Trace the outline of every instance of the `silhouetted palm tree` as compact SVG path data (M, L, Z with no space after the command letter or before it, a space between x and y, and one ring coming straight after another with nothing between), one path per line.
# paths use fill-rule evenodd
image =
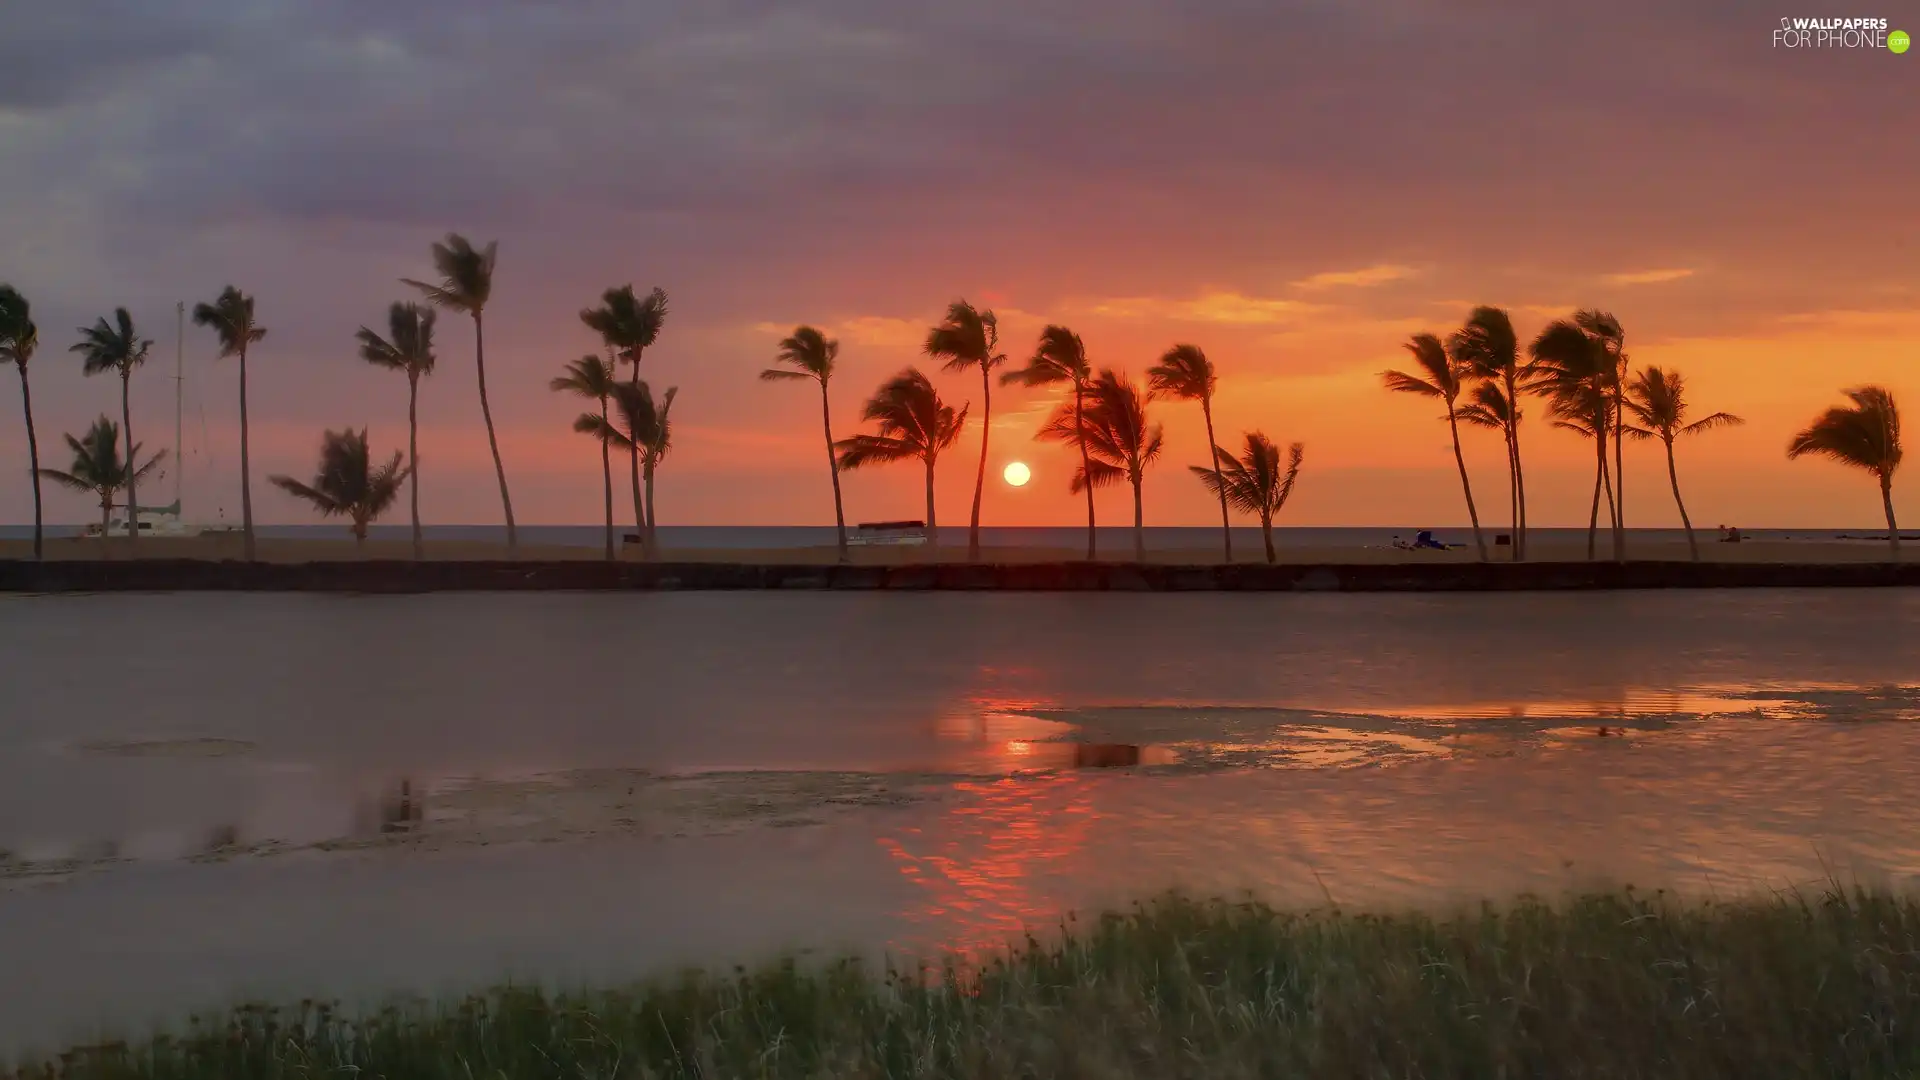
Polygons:
M1447 344L1450 358L1473 376L1497 386L1503 408L1495 411L1505 438L1509 463L1513 529L1513 559L1524 560L1526 553L1526 500L1518 431L1521 414L1518 403L1520 392L1530 373L1521 360L1518 341L1506 311L1493 306L1474 307L1463 327L1451 335ZM1491 407L1494 399L1476 393L1476 403Z
M997 352L997 318L991 310L979 311L964 299L951 303L942 323L930 329L924 347L928 356L946 359L945 370L961 371L974 366L981 370L983 390L982 441L969 529L968 558L975 561L980 555L980 521L991 420L990 390L992 369L1006 363L1006 356Z
M640 449L647 521L645 549L648 557L657 557L660 549L657 528L657 516L654 498L656 469L671 449L670 410L677 396L677 387L668 387L656 404L646 382L625 385L618 393L619 406L633 441Z
M1613 420L1615 365L1601 342L1572 320L1555 320L1539 334L1528 349L1533 359L1533 375L1526 388L1547 398L1556 427L1580 433L1596 441L1596 467L1588 536L1588 559L1596 558L1597 517L1603 486L1607 487L1609 502L1613 502L1608 476L1606 447L1614 426Z
M436 271L442 277L438 285L406 278L402 282L420 291L431 304L470 314L476 331L476 371L480 401L502 500L510 555L517 554L517 530L507 481L491 414L485 379L483 310L490 298L497 255L497 243L489 243L484 249L476 250L466 238L457 234L449 234L445 242L432 244L431 252Z
M1595 441L1597 447L1603 447L1606 435L1610 428L1611 402L1605 392L1589 391L1578 395L1549 399L1549 414L1553 419L1553 426ZM1589 560L1596 559L1598 516L1603 497L1611 518L1615 510L1615 505L1609 467L1603 457L1598 458L1591 505L1587 542L1587 556Z
M1674 442L1677 436L1702 433L1716 428L1743 424L1742 418L1726 412L1717 412L1691 423L1687 422L1687 407L1684 396L1684 380L1680 372L1668 372L1658 367L1649 367L1640 372L1628 387L1627 410L1640 426L1626 426L1624 432L1643 438L1659 438L1665 447L1670 481L1677 507L1686 530L1692 559L1699 562L1699 549L1678 485L1674 454Z
M1589 309L1583 309L1574 313L1573 322L1593 338L1607 360L1611 375L1608 388L1612 401L1612 427L1617 432L1625 426L1625 393L1629 360L1624 348L1624 331L1617 319L1610 313ZM1626 556L1626 538L1624 520L1624 489L1623 440L1616 438L1614 442L1614 553L1616 561L1624 561Z
M1104 369L1088 388L1089 403L1080 425L1089 455L1088 466L1075 478L1073 489L1076 493L1084 486L1103 486L1125 479L1133 489L1135 554L1138 561L1145 561L1142 486L1145 471L1158 457L1164 445L1162 426L1148 423L1145 406L1153 399L1151 393L1142 393L1130 380L1110 369ZM1057 415L1049 424L1058 424L1071 419ZM1052 437L1063 438L1069 433L1052 433Z
M1148 369L1149 385L1153 391L1184 400L1198 400L1202 403L1208 447L1216 447L1211 412L1211 400L1218 381L1214 368L1200 347L1188 344L1178 344L1165 353L1158 364ZM1219 496L1222 521L1224 556L1226 563L1232 563L1231 528L1228 513L1228 494L1215 454L1214 484L1209 487Z
M1487 552L1459 439L1457 402L1467 373L1447 352L1444 345L1436 335L1424 333L1413 336L1404 346L1420 366L1423 376L1392 369L1382 373L1382 380L1389 390L1439 398L1445 403L1453 449L1480 559L1486 562Z
M80 328L81 340L69 349L83 355L83 373L88 376L117 371L122 381L122 424L129 462L133 461L135 448L131 430L129 389L131 373L144 363L152 342L139 337L127 308L117 308L111 324L103 316L90 328ZM137 495L137 481L146 470L142 469L127 476L128 506L128 533L130 541L137 538L139 509Z
M75 458L67 471L41 469L38 475L74 490L95 494L100 498L102 537L106 539L114 495L123 490L129 491L128 502L131 509L133 501L132 492L137 481L152 471L166 456L166 451L158 451L135 471L120 459L120 430L107 416L101 415L81 440L69 435L64 436ZM136 456L140 447L136 444L129 449Z
M30 362L38 346L37 328L32 320L29 302L10 285L0 283L0 363L11 363L16 366L20 380L24 421L29 449L29 467L34 505L33 557L37 560L43 557L43 510L40 468L28 372Z
M863 409L862 419L878 424L878 434L861 434L837 441L839 468L849 470L910 459L922 460L925 468L927 537L929 549L937 554L938 536L934 482L936 462L941 451L953 445L965 424L967 405L957 411L944 403L928 378L919 370L909 367L880 387Z
M838 558L844 562L848 556L847 537L830 414L828 387L839 349L839 341L827 338L817 328L802 325L779 343L776 363L787 364L788 368L766 368L759 375L762 381L814 380L818 382L821 394L823 425L828 452L836 521Z
M1865 386L1844 391L1854 406L1830 408L1794 437L1787 450L1790 460L1805 455L1819 455L1872 472L1879 481L1888 528L1892 557L1897 561L1900 555L1899 536L1891 495L1891 480L1903 457L1898 410L1891 392L1879 386Z
M563 375L552 378L549 389L599 401L599 413L581 413L573 423L573 430L593 436L600 444L602 452L605 523L604 554L608 561L616 559L610 460L610 441L607 433L611 431L609 401L619 383L613 364L591 353L568 364Z
M386 511L396 500L407 473L400 451L395 451L391 459L376 468L371 461L365 428L357 432L350 430L324 432L319 471L310 485L284 475L269 476L270 482L315 507L324 516L348 516L357 547L364 547L368 525Z
M1303 457L1303 444L1296 442L1289 446L1287 465L1282 469L1279 448L1262 432L1256 431L1245 434L1245 450L1238 459L1221 447L1214 447L1215 467L1190 466L1191 470L1207 488L1241 511L1256 515L1261 525L1267 563L1277 562L1272 536L1273 518L1284 506L1295 484Z
M356 334L361 358L378 367L404 372L408 378L409 396L408 416L409 422L408 467L411 513L413 557L418 560L425 556L419 507L417 437L417 395L420 378L432 374L436 359L433 340L437 314L430 308L408 303L393 303L388 312L390 338L383 338L367 327L361 327Z
M238 357L239 365L240 418L244 555L248 561L256 558L255 537L251 509L249 427L246 360L248 346L263 339L268 331L255 323L254 300L229 284L214 302L196 304L192 315L195 325L214 329L220 341L220 357Z
M1083 474L1091 471L1083 423L1087 390L1094 374L1080 336L1063 326L1049 325L1042 331L1036 351L1024 368L1004 373L1000 379L1003 385L1016 383L1030 387L1069 383L1073 391L1071 402L1062 403L1055 418L1042 428L1037 437L1071 441L1081 454ZM1092 487L1086 485L1084 489L1087 509L1087 560L1096 558L1096 520Z
M600 335L603 342L614 354L615 362L632 364L631 385L640 384L640 364L645 350L656 343L668 312L668 297L663 289L656 287L644 298L636 295L632 285L605 290L600 307L581 310L579 314L583 323ZM641 454L637 447L629 446L632 493L636 523L636 537L644 546L647 526L641 484Z

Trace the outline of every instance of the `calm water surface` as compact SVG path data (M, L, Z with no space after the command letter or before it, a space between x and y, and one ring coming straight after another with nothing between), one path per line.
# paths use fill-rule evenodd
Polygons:
M1920 876L1920 827L1910 809L1920 757L1920 593L1782 591L1427 596L566 594L385 597L164 595L0 598L0 1025L0 1044L59 1041L104 1026L125 1031L254 992L277 997L459 988L506 975L559 980L624 977L670 963L719 963L786 948L983 949L1074 907L1118 903L1173 885L1200 891L1254 890L1280 902L1418 903L1618 881L1718 892L1809 883L1829 874L1906 883Z

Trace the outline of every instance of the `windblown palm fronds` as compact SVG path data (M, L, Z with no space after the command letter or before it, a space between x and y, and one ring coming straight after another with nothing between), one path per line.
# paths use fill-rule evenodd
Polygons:
M1244 453L1237 458L1223 448L1214 446L1216 466L1211 469L1199 466L1189 467L1205 486L1234 508L1255 516L1261 525L1267 563L1275 563L1276 555L1272 537L1272 520L1285 505L1295 485L1303 458L1303 444L1296 442L1288 447L1286 464L1282 466L1280 448L1261 431L1246 433Z
M309 484L284 475L269 476L270 483L315 507L324 517L347 516L357 544L364 545L368 525L392 506L408 473L400 451L395 451L391 459L376 467L372 462L365 428L357 432L350 429L324 432L318 473Z
M1891 391L1879 386L1864 386L1845 391L1853 406L1830 408L1794 437L1787 450L1790 459L1811 455L1824 457L1872 473L1879 481L1889 532L1889 541L1893 559L1899 559L1900 540L1891 497L1891 481L1903 457L1899 414Z

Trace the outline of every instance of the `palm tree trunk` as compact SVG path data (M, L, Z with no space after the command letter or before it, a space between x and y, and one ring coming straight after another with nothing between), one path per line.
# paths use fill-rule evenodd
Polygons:
M982 443L976 478L976 486L973 499L969 533L968 554L969 561L977 561L980 553L980 517L985 474L988 454L991 415L990 398L991 381L988 358L983 358L981 365L983 384Z
M1088 480L1085 490L1087 510L1087 561L1096 560L1096 528L1095 505L1091 481L1090 462L1085 440L1083 407L1084 387L1082 380L1075 378L1075 420L1077 440L1083 464L1082 476Z
M246 351L243 340L239 355L239 371L243 528L244 559L254 561L256 557L255 537L251 506L249 436Z
M1449 422L1455 456L1472 525L1480 561L1485 562L1489 559L1471 489L1469 477L1464 461L1453 403L1449 400Z
M1596 560L1597 550L1597 528L1606 458L1606 440L1604 431L1596 432L1596 469L1587 539L1587 558L1590 562Z
M410 369L409 374L409 476L413 556L416 562L424 560L424 547L419 505L417 449L417 398L418 372Z
M601 437L603 472L604 508L605 512L604 556L607 561L616 560L613 510L613 494L610 463L610 447L607 439ZM608 425L608 400L603 395L600 399L603 432Z
M827 379L821 378L823 425L828 453L836 520L838 561L845 563L848 559L848 543L844 516L841 487L838 475L838 466L834 451L834 441L832 436L829 400L827 389Z
M43 558L43 521L41 481L37 450L37 437L35 431L26 360L22 358L18 364L23 404L24 423L29 444L30 470L34 504L34 522L33 555L36 560Z
M934 480L935 470L935 460L929 457L926 461L926 502L927 544L931 556L937 560L938 556L938 529L936 515Z
M1516 518L1515 552L1517 560L1524 560L1527 553L1527 508L1524 481L1524 473L1519 434L1520 407L1515 372L1509 368L1505 377L1509 405L1512 415L1510 426L1517 511Z
M1261 522L1267 564L1273 564L1277 562L1275 549L1273 541L1272 522L1272 516L1270 512L1263 512ZM1481 556L1484 560L1484 549Z
M1523 557L1520 529L1520 511L1517 464L1511 427L1506 429L1506 446L1509 468L1510 526L1512 533L1510 540L1510 561L1520 561Z
M364 557L364 553L367 530L367 522L355 519L351 525L351 529L356 545L356 554L360 557Z
M1900 561L1900 537L1891 496L1891 474L1881 473L1880 482L1883 499L1883 506L1888 525L1891 557L1894 562Z
M1665 446L1670 481L1677 508L1680 514L1687 537L1692 561L1697 562L1701 560L1694 531L1684 505L1678 484L1672 440L1667 440Z
M654 504L654 483L655 463L650 459L643 463L643 478L645 498L646 520L644 550L644 557L649 560L657 558L657 523Z
M1131 477L1134 497L1134 542L1136 562L1145 563L1142 490L1142 478L1137 474Z
M102 515L102 542L101 546L103 553L110 552L110 536L108 532L110 525L110 515L112 494L110 491L103 496L101 509Z
M1222 521L1225 563L1233 563L1231 539L1231 528L1223 479L1219 465L1217 447L1211 416L1210 401L1210 394L1203 394L1202 401L1210 457L1216 482L1215 487L1219 499Z
M640 450L638 442L630 443L630 468L633 506L635 521L635 539L644 547L646 532L646 518L641 485ZM633 370L630 384L637 388L641 383L639 370L641 353L637 348L632 355Z
M127 449L127 475L128 533L130 544L137 539L138 523L138 504L135 478L134 445L130 416L129 389L131 368L123 368L122 372L123 390L123 425Z
M1614 439L1615 460L1614 475L1615 500L1614 515L1614 553L1616 562L1625 562L1624 489L1623 444L1623 402L1622 389L1624 381L1624 372L1620 372L1616 378L1613 424L1616 435Z
M511 503L508 485L498 445L486 388L484 365L484 338L481 312L477 309L472 313L476 331L476 367L479 395L503 505L503 510L506 524L509 558L517 557L517 531Z

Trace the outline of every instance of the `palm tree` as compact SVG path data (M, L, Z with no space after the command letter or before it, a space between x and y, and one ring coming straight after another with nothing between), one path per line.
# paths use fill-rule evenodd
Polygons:
M1726 412L1717 412L1692 423L1687 422L1687 407L1684 396L1684 378L1678 371L1668 372L1658 367L1649 367L1640 372L1628 388L1627 411L1641 426L1627 426L1622 431L1640 438L1658 437L1665 446L1670 481L1676 504L1686 530L1692 559L1697 562L1700 557L1696 539L1680 493L1674 455L1674 443L1677 436L1703 433L1717 428L1744 424L1743 418Z
M490 297L497 254L497 243L490 243L482 250L476 250L465 237L450 233L444 242L431 245L431 256L441 282L434 284L403 278L402 283L419 290L432 305L468 313L472 318L476 334L476 370L480 401L502 500L510 556L517 554L517 532L508 485L491 415L485 380L483 311Z
M1588 392L1563 398L1554 398L1549 400L1549 414L1553 419L1552 426L1595 441L1598 459L1591 506L1587 542L1587 556L1590 561L1597 557L1598 514L1603 498L1611 519L1616 510L1610 472L1603 455L1605 442L1611 427L1611 402L1604 393Z
M1222 447L1214 447L1215 467L1189 466L1191 470L1210 491L1225 498L1235 508L1257 516L1261 524L1267 563L1277 562L1272 536L1272 522L1291 494L1303 459L1303 444L1295 441L1288 449L1288 462L1283 470L1280 464L1280 449L1263 432L1255 431L1245 434L1245 452L1237 459Z
M762 381L815 380L820 384L823 424L828 454L836 519L838 559L843 562L848 558L847 536L829 406L828 383L833 372L840 342L825 337L817 328L803 325L796 328L790 336L779 342L776 363L787 364L788 368L766 368L759 376Z
M927 546L937 553L938 537L934 484L935 466L940 452L954 444L965 424L967 405L957 411L943 402L927 376L911 366L884 384L864 406L862 419L878 424L878 434L859 434L836 442L839 468L847 470L917 458L925 465Z
M394 504L409 470L402 463L402 453L396 450L391 459L376 469L371 462L366 430L324 431L319 471L310 485L284 475L270 475L270 482L315 507L324 516L348 516L358 549L364 547L368 525Z
M255 323L253 299L229 284L214 302L196 304L192 318L197 326L213 328L220 340L222 357L237 357L239 363L240 416L244 557L251 562L255 557L255 539L251 508L248 404L246 359L248 346L263 339L268 331Z
M101 415L81 440L69 435L64 436L75 457L68 471L41 469L38 475L74 490L93 493L100 498L102 537L106 538L114 494L126 489L130 510L133 504L132 494L136 481L151 472L166 456L166 451L158 451L135 471L120 459L120 429L107 416ZM140 448L137 444L130 447L130 462Z
M34 504L33 556L37 560L43 558L43 509L40 471L28 373L29 364L38 346L37 328L32 320L28 301L10 285L0 283L0 363L14 363L20 378L24 421L29 449L29 464Z
M1202 403L1208 447L1216 447L1211 414L1211 398L1218 382L1214 368L1200 347L1188 344L1178 344L1165 353L1158 364L1148 369L1149 385L1153 391L1184 400L1198 400ZM1214 482L1209 488L1219 496L1222 521L1224 556L1227 563L1232 563L1231 528L1228 513L1229 495L1215 457Z
M599 414L583 413L574 420L574 431L591 435L600 443L602 452L605 523L605 558L610 561L616 559L610 461L610 441L606 433L611 430L609 403L618 381L613 363L590 353L568 364L563 375L553 378L548 385L552 391L571 393L581 397L598 400Z
M1388 390L1438 398L1445 402L1452 444L1480 559L1486 562L1487 552L1464 460L1459 435L1457 402L1468 374L1463 365L1455 362L1437 336L1430 333L1414 335L1404 346L1424 373L1424 377L1397 370L1383 372L1381 377Z
M416 304L396 302L390 306L388 317L390 338L384 338L363 325L357 332L360 358L376 366L406 373L409 390L409 424L408 469L411 509L413 557L417 560L425 558L419 506L417 438L417 395L420 378L432 374L436 361L433 338L437 316L431 308Z
M1038 437L1063 439L1075 443L1081 456L1083 475L1092 473L1083 424L1087 389L1094 375L1081 337L1064 326L1049 325L1042 331L1036 351L1024 368L1004 373L1000 379L1003 385L1016 383L1033 387L1065 382L1072 385L1073 397L1070 407L1063 403L1057 417L1041 429ZM1096 520L1092 487L1087 485L1084 489L1087 509L1087 560L1096 558Z
M1518 431L1521 414L1518 404L1519 394L1531 371L1521 363L1519 345L1508 314L1497 307L1481 306L1473 309L1463 327L1448 338L1449 356L1473 377L1498 387L1503 408L1496 411L1508 452L1513 529L1513 556L1516 561L1526 558L1526 501ZM1476 393L1476 402L1489 407L1495 399Z
M656 287L644 298L638 297L630 285L603 291L601 307L582 310L579 315L583 323L600 335L604 345L614 352L615 362L632 364L631 385L638 386L640 382L640 363L645 349L656 343L668 311L668 297L663 289ZM636 538L645 544L646 524L641 485L641 455L638 447L630 447L631 482L636 526Z
M990 391L992 369L1006 363L1006 356L997 352L997 318L991 310L979 311L962 298L950 304L944 321L929 330L924 348L927 355L946 359L945 369L954 372L977 366L981 370L983 388L982 443L972 507L968 546L968 560L977 560L980 553L980 521L991 421Z
M1871 472L1878 478L1889 531L1889 541L1893 560L1900 557L1899 534L1891 498L1891 480L1903 457L1898 411L1891 392L1879 386L1865 386L1844 391L1854 406L1830 408L1794 437L1787 450L1790 459L1810 454L1824 456Z
M1145 407L1152 399L1151 391L1143 394L1130 380L1110 369L1104 369L1089 387L1090 406L1082 418L1078 435L1085 438L1090 460L1073 482L1072 490L1077 492L1088 486L1103 486L1125 479L1132 485L1134 508L1134 533L1136 561L1145 561L1142 486L1145 470L1157 459L1164 445L1162 425L1148 424ZM1069 418L1056 414L1049 426L1072 422ZM1064 440L1075 433L1054 431L1048 436Z
M1594 340L1606 359L1610 376L1608 388L1612 403L1612 427L1616 432L1625 427L1627 373L1629 359L1624 350L1624 331L1617 319L1610 313L1591 309L1583 309L1574 313L1573 322ZM1617 437L1614 441L1614 552L1616 561L1625 561L1623 441Z
M641 453L646 516L645 551L649 558L658 557L659 545L654 497L655 470L671 448L670 410L677 395L677 387L668 387L656 405L646 382L623 386L619 398L619 406L632 440Z
M1555 427L1574 431L1594 440L1596 449L1596 469L1588 535L1588 559L1596 558L1597 518L1603 486L1607 488L1613 518L1617 521L1617 507L1609 480L1606 451L1608 439L1615 428L1613 384L1618 372L1602 342L1574 321L1562 319L1549 324L1529 346L1534 376L1525 388L1547 398ZM1615 532L1616 552L1620 536Z
M83 373L89 376L111 371L119 374L122 381L122 426L127 447L127 458L130 463L135 456L130 417L129 389L131 373L144 363L152 342L139 337L127 308L116 308L112 324L103 316L90 328L80 328L81 340L69 349L83 355ZM138 517L137 481L146 469L141 469L127 476L128 532L130 541L137 537Z

